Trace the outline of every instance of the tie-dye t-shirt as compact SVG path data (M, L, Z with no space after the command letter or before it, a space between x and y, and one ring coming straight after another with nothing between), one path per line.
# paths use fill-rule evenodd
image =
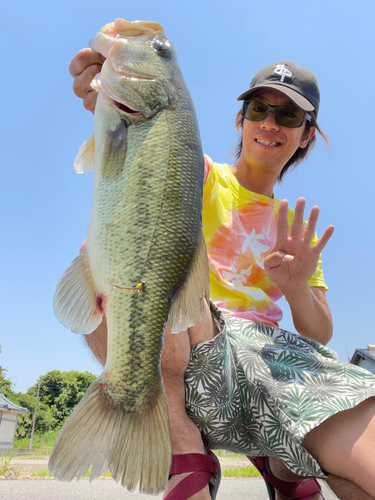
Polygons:
M283 296L279 288L267 277L263 263L265 258L274 245L276 235L279 200L251 192L241 186L226 164L217 164L205 155L205 179L203 199L203 229L210 263L210 297L221 310L225 313L244 318L275 327L282 318L282 311L275 302ZM327 290L323 276L320 258L316 270L309 282L310 287L321 287ZM288 219L291 225L294 211L289 208ZM315 234L312 245L318 240Z

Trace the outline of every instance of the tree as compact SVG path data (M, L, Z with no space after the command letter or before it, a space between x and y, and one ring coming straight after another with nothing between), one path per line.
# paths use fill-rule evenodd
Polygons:
M12 394L13 396L12 385L13 385L11 381L6 378L5 377L5 373L8 371L0 366L0 388L5 397L11 399ZM1 352L1 345L0 347L0 354Z
M51 411L55 426L62 425L66 419L71 413L83 396L89 386L97 377L89 372L80 372L76 371L62 372L55 370L46 374L41 377L40 392L40 400L43 405ZM26 392L31 395L36 395L37 389L37 383Z
M54 370L40 377L41 382L35 428L35 433L39 435L62 426L65 421L79 402L89 386L97 377L89 372L81 372L75 371L63 372ZM12 402L29 410L29 412L19 416L16 434L16 438L30 437L35 406L38 382L27 390L26 394L20 393L11 393Z

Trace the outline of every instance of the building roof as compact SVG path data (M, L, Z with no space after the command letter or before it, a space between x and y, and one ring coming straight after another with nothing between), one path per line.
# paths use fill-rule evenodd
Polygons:
M21 413L25 413L29 411L27 408L24 408L17 405L8 400L4 395L0 393L0 413L12 410Z
M357 365L358 365L359 362L361 358L366 359L371 362L375 364L375 345L368 345L368 349L356 349L356 350L350 362L351 363Z

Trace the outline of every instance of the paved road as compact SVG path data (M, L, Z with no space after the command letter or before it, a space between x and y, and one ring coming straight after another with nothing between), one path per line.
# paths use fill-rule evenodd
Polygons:
M141 495L138 493L131 493L117 485L112 479L106 479L98 480L91 484L88 480L82 480L78 482L66 483L62 483L49 479L44 480L18 480L0 481L0 500L120 500L162 500L162 495L155 496ZM266 490L262 479L254 478L239 479L227 478L223 478L217 498L217 500L268 500ZM336 500L337 498L332 492L328 492L328 488L323 484L325 500Z

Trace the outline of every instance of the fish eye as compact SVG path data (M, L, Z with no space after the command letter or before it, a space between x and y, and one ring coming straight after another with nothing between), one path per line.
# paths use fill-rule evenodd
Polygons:
M160 56L165 57L169 57L171 54L171 44L169 40L165 38L162 38L158 37L153 40L152 45L153 48L156 53Z

